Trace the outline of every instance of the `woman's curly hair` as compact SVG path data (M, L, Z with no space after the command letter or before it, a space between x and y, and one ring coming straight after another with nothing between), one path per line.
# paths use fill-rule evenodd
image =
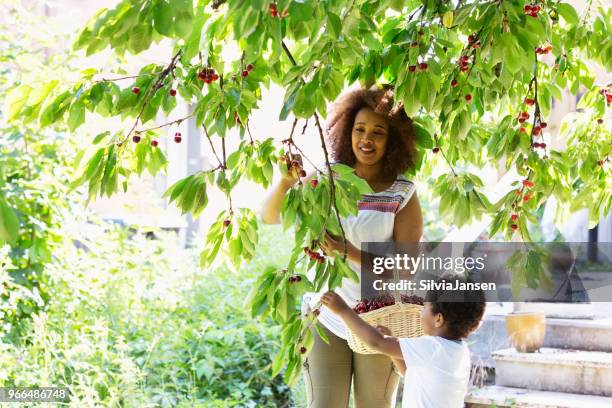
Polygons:
M412 121L405 112L401 102L394 107L394 100L393 87L389 85L384 85L380 87L362 88L349 91L342 95L331 105L327 123L327 133L330 144L333 159L337 162L351 166L356 163L356 158L352 148L351 136L355 118L357 114L362 108L369 107L376 113L384 117L387 121L389 128L386 151L383 157L383 177L391 179L404 172L408 169L415 166L417 155L415 145L415 135Z

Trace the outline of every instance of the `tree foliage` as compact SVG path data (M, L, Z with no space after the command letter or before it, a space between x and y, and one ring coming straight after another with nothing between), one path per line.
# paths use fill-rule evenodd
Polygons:
M133 120L133 126L118 133L102 132L83 156L81 175L75 184L87 184L90 197L114 194L132 173L163 171L167 159L156 145L161 129L192 118L208 140L219 164L178 181L166 194L183 211L197 215L206 208L208 188L217 187L228 196L228 208L209 231L201 263L209 264L222 247L236 264L251 258L258 238L255 217L249 209L232 209L230 192L240 179L249 179L269 187L274 165L287 154L300 151L293 134L299 118L317 127L326 158L326 169L317 169L320 183L316 188L302 182L288 193L282 212L284 227L295 226L295 246L289 266L265 270L249 299L254 315L269 314L283 325L283 348L274 366L277 373L287 361L286 378L292 381L299 372L300 348L312 343L308 328L317 321L312 315L302 319L296 306L299 294L327 282L332 288L353 274L341 256L328 258L322 264L302 254L304 246L314 251L325 229L344 235L337 218L354 213L363 185L349 167L332 168L324 145L321 118L344 87L358 80L365 85L388 83L394 86L397 99L415 122L419 157L416 167L409 170L407 176L422 175L427 160L439 153L450 169L434 181L435 194L441 198L440 215L459 226L486 215L493 215L490 233L502 232L507 239L517 232L529 241L526 224L552 195L559 200L559 217L588 207L591 225L610 210L610 130L604 119L612 96L612 88L596 84L589 64L598 64L609 71L612 61L611 10L588 1L586 10L580 15L569 3L558 1L493 0L489 1L385 0L311 1L215 0L123 0L114 8L101 10L83 28L73 46L89 55L110 48L118 55L139 54L165 39L174 47L166 65L150 64L131 75L109 79L100 77L101 68L85 69L79 82L65 85L55 80L17 86L9 94L6 111L9 119L48 126L65 121L73 132L91 115ZM294 119L292 132L278 149L271 139L254 141L249 128L249 117L272 81L286 89L279 120ZM506 169L515 168L524 179L496 203L488 202L480 178L460 168L500 161ZM565 150L553 150L543 139L553 100L561 100L566 89L574 95L584 89L579 105L580 111L563 122L557 137L567 141ZM189 115L166 124L146 126L161 112L172 117L177 96L195 107ZM226 152L226 138L232 128L239 128L241 142L237 151ZM233 44L242 52L237 60L223 60L222 49ZM316 281L308 283L303 271L316 265ZM288 280L291 276L303 276L299 284ZM11 219L2 227L11 234Z

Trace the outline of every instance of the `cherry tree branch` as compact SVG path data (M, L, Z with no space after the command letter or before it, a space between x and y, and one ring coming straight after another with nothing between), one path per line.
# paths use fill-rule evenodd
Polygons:
M193 112L187 116L167 123L157 126L149 128L138 130L134 130L134 134L138 134L147 132L148 131L154 130L173 125L174 124L180 125L182 122L194 116L195 112Z
M315 122L319 132L321 144L323 150L330 181L330 197L331 195L330 206L328 212L328 219L333 205L342 235L342 241L344 245L344 249L343 260L346 260L348 251L347 241L345 232L340 219L335 197L335 184L328 153L322 128L317 112L314 111ZM282 47L292 64L296 66L297 64L290 51L283 40L281 40ZM293 127L295 127L297 122L295 122ZM304 82L303 77L300 81Z
M149 86L147 93L144 98L141 108L131 129L120 143L121 144L128 140L130 136L134 131L149 101L151 97L158 89L158 87L166 76L174 69L183 50L179 50L174 56L169 64L159 75L153 86Z
M212 151L216 158L219 164L219 168L223 168L224 167L223 163L218 155L212 142L212 140L209 134L205 125L203 124L202 123L202 127L204 131L206 137L211 147Z

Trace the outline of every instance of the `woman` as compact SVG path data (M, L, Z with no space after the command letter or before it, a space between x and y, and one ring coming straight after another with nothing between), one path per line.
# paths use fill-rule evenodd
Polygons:
M341 220L346 235L349 264L360 274L361 242L383 242L394 241L400 243L419 242L423 233L423 224L421 211L413 183L400 175L415 164L414 132L411 121L400 104L394 110L392 88L386 86L381 88L357 89L344 94L331 107L326 130L334 161L354 167L356 175L366 180L374 192L363 196L359 203L359 214ZM346 328L343 322L323 306L318 317L331 343L325 343L315 333L315 342L302 367L307 390L308 407L321 408L346 408L353 379L355 408L379 408L394 407L399 376L395 371L391 360L385 356L353 353L346 342ZM293 170L275 186L263 206L262 219L264 223L280 223L280 209L283 197L297 180L297 173ZM336 291L353 308L361 298L359 284L346 279ZM327 234L320 246L326 254L344 253L342 241ZM307 311L315 305L328 288L323 288L320 293L305 295L302 310Z

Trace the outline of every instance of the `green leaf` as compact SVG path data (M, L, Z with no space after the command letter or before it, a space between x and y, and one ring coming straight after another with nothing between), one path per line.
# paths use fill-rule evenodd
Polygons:
M81 101L77 101L72 104L70 109L67 123L71 132L78 128L80 125L84 123L85 117L85 107Z
M22 85L15 88L10 91L6 98L5 105L5 111L9 122L13 120L18 116L28 100L30 92L34 89L27 85Z
M328 23L335 38L339 37L342 31L342 24L341 20L339 16L333 13L329 12L327 15L328 21Z
M19 233L19 221L15 213L11 207L4 201L4 199L0 198L0 241L4 241L9 243L13 243L17 240Z
M561 17L563 17L565 21L571 25L575 24L579 21L579 17L576 11L573 6L567 3L557 3L557 11Z
M154 9L154 26L157 32L165 36L169 36L172 34L173 20L173 9L167 1L161 0L156 5Z

